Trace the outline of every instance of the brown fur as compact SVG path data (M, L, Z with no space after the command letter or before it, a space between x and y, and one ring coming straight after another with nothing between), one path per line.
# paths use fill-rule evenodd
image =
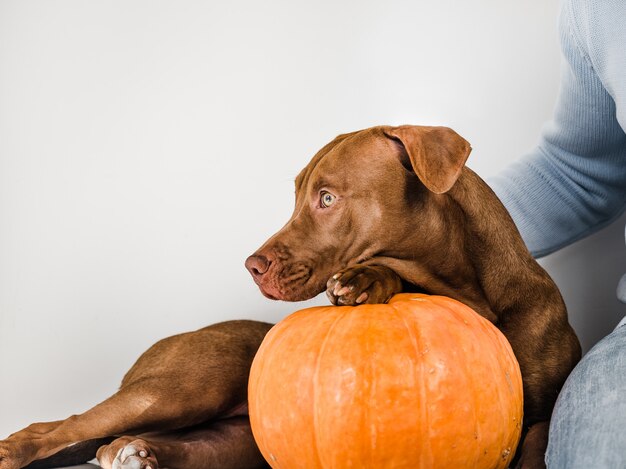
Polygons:
M270 298L294 301L305 300L325 291L334 304L380 303L401 291L419 290L453 297L465 303L496 324L509 339L520 364L524 380L526 441L518 458L521 468L542 467L549 419L558 391L580 356L580 346L568 322L564 303L554 283L528 252L507 212L487 185L464 165L470 150L469 144L449 128L404 126L400 127L377 127L339 136L319 151L296 179L296 208L289 222L245 263L264 294ZM102 444L97 456L104 468L112 468L116 456L131 453L126 462L134 460L143 468L200 469L214 467L238 469L266 467L252 437L247 415L246 392L249 367L257 348L271 325L252 321L230 321L160 341L142 356L125 376L118 393L87 412L62 421L34 424L0 442L0 469L18 469L32 463L31 469L85 461L92 457L95 446ZM334 200L327 208L320 201L327 192ZM122 469L137 466L114 463Z
M464 165L470 151L469 143L449 128L403 126L399 127L376 127L338 137L319 152L297 178L296 208L288 223L247 260L248 267L265 296L286 300L304 300L324 290L334 304L384 303L396 292L415 289L451 297L463 302L497 325L509 340L522 369L525 400L525 428L531 431L523 448L522 466L535 468L538 460L542 461L548 434L534 429L535 424L546 428L557 395L566 378L580 357L580 346L567 318L566 308L556 285L529 253L507 211L487 185ZM327 208L320 201L327 192L335 198Z
M34 424L14 434L0 443L0 469L19 469L36 460L45 459L27 467L41 468L85 462L96 456L97 442L103 445L98 452L98 459L104 468L111 468L117 453L132 444L138 451L146 451L146 458L136 458L144 469L148 464L154 469L162 466L173 469L205 469L209 467L228 469L250 469L267 467L253 439L247 415L247 385L249 369L254 355L271 324L252 321L229 321L161 340L144 353L124 377L119 392L83 414L70 417L63 421ZM77 442L86 443L68 447Z

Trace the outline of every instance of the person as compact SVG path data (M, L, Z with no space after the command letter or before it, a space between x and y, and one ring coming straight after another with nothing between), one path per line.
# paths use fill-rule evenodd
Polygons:
M534 151L513 164L488 182L510 212L531 252L539 258L584 237L611 223L623 212L626 205L626 0L564 0L561 6L559 29L563 57L561 87L553 119L543 127L540 143ZM556 468L578 469L626 468L626 316L615 330L588 352L570 375L559 396L552 416L546 462L549 469ZM617 287L619 300L626 303L626 274Z

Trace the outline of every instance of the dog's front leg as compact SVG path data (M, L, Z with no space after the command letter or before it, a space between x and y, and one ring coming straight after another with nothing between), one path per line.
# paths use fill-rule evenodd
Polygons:
M330 301L336 305L349 305L385 303L394 295L402 291L402 280L395 272L387 267L379 265L367 265L355 264L335 274L328 280L326 293Z

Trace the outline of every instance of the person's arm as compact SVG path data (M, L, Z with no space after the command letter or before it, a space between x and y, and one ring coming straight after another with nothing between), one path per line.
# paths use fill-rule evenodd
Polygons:
M540 143L535 150L510 166L500 174L488 181L511 214L533 256L540 257L586 236L608 224L620 215L626 207L626 136L616 117L616 104L598 75L586 49L589 42L588 29L579 30L579 11L573 13L571 2L566 2L560 16L561 45L564 58L561 88L553 120L544 127ZM622 80L626 75L626 60L615 65L623 67ZM618 101L618 105L626 106L626 102Z

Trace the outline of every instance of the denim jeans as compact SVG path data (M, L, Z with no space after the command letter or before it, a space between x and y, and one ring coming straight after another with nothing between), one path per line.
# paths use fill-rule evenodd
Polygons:
M549 443L546 455L546 462L549 469L617 469L626 468L626 318L624 318L613 332L596 344L583 358L568 378L559 396L551 419Z

